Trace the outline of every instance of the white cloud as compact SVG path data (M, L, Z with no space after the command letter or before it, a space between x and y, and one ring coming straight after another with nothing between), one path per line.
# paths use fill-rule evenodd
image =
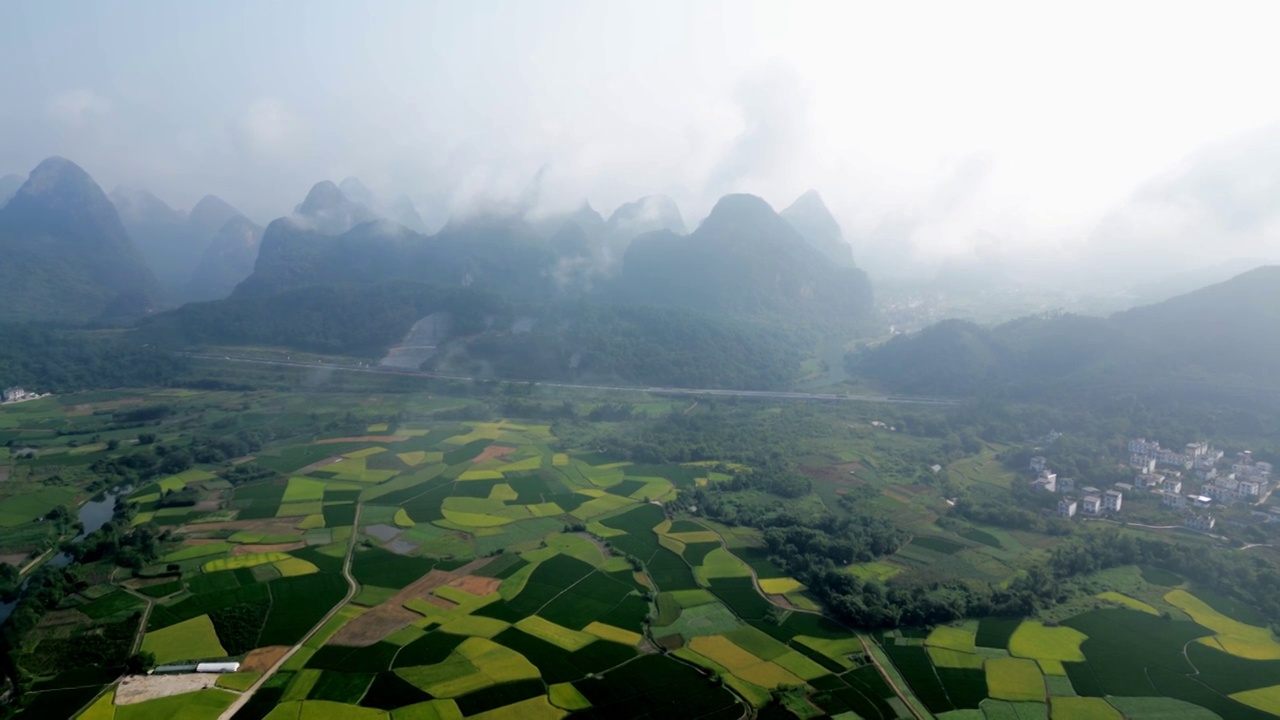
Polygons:
M48 106L49 115L57 122L73 128L81 128L110 113L112 108L108 100L91 89L80 88L64 91L52 97Z

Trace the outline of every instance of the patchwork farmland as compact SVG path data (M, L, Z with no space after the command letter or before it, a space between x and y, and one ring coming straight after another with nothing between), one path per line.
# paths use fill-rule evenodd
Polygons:
M745 466L713 460L641 465L595 451L574 428L516 419L469 420L465 397L150 391L76 398L74 408L171 406L146 442L192 453L191 467L154 474L122 494L116 514L128 528L154 531L154 558L131 567L96 564L87 555L82 584L32 630L17 659L34 680L24 717L245 719L362 718L705 718L775 717L910 718L1254 718L1280 712L1280 648L1262 619L1167 570L1127 566L1092 575L1096 586L1071 603L1026 617L987 618L937 627L856 633L824 617L810 588L776 564L763 529L714 522L677 499L730 482ZM750 490L735 495L745 504L780 503L797 515L839 506L854 497L912 530L895 552L850 563L840 571L861 582L917 577L1005 582L1017 574L1017 558L1053 547L1050 538L966 522L943 525L924 485L892 480L884 446L817 435L811 440L812 465L839 460L840 477L817 474L812 494L785 501ZM12 431L39 449L33 461L10 468L7 490L19 495L0 519L0 549L38 559L60 528L37 520L59 505L81 502L96 490L94 463L112 463L142 449L137 428L112 430L93 414L41 401L28 405ZM119 677L130 655L139 650L161 665L238 660L240 671L208 680L187 674ZM202 436L215 426L255 435L243 452L203 462ZM57 434L95 421L101 442L72 448ZM94 664L76 669L67 659L90 654ZM1001 483L963 476L983 488Z

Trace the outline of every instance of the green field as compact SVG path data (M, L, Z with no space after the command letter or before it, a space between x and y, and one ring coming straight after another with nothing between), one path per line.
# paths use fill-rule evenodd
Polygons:
M143 639L142 649L154 653L157 661L162 664L182 660L213 659L225 657L226 652L221 645L213 624L208 615L203 615L157 630L147 632Z

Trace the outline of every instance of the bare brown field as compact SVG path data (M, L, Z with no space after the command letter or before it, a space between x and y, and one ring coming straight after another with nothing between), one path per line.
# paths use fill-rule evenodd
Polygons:
M405 608L403 604L414 599L420 599L444 608L456 605L433 594L436 588L462 580L489 562L492 558L481 558L452 571L432 570L418 580L395 593L386 601L362 614L344 626L335 634L330 643L337 645L362 647L372 645L388 635L410 625L420 619L420 615Z
M286 646L269 646L252 650L245 658L240 667L241 672L265 672L269 669L290 649Z
M448 585L478 597L482 597L496 591L501 584L501 579L468 575L448 582Z
M306 547L306 543L299 540L299 542L274 544L247 544L237 545L230 550L229 555L234 556L239 556L257 553L270 552L288 552Z
M358 436L326 439L317 441L312 444L316 445L320 445L346 443L365 442L379 443L386 442L402 442L408 440L410 436L402 435L386 435L378 436L368 435L366 436Z
M516 451L516 447L493 445L489 445L477 457L472 460L473 463L478 463L487 460L500 458Z
M145 675L130 675L123 678L117 688L114 701L114 705L128 705L155 699L214 687L219 675L212 673L185 673L179 674Z

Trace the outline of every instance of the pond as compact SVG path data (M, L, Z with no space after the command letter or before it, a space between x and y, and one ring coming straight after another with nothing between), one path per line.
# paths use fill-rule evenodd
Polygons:
M72 539L73 543L81 542L85 537L101 528L112 519L119 497L127 495L132 489L131 485L120 488L115 488L85 503L78 512L78 519L83 526L83 531ZM17 605L18 599L8 603L0 603L0 625L7 620ZM72 561L71 556L64 552L60 552L47 562L54 567L63 567ZM26 583L22 585L25 590Z

